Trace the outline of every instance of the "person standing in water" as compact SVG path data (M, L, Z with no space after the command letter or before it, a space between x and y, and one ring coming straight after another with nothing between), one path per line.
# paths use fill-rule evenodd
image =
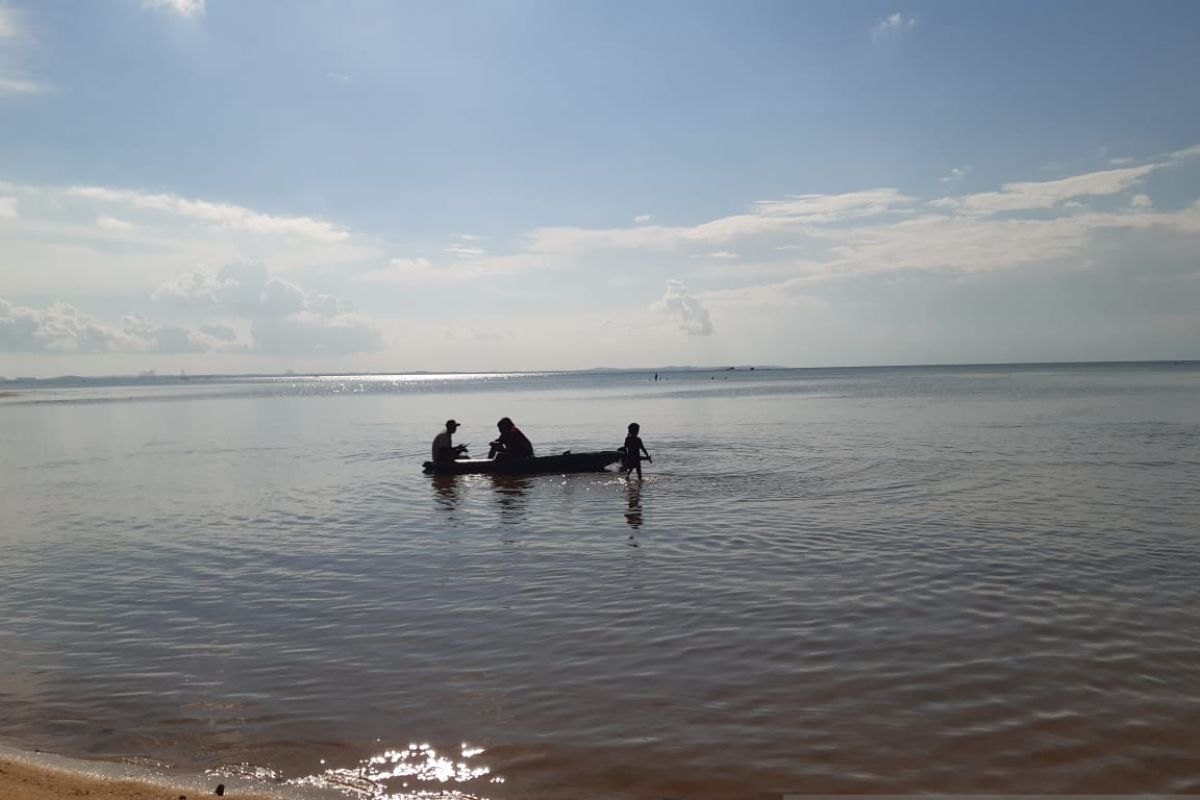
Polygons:
M641 454L645 454L645 460L652 463L652 459L639 436L640 426L637 422L628 424L628 433L623 446L622 469L627 475L636 469L639 480L642 480Z

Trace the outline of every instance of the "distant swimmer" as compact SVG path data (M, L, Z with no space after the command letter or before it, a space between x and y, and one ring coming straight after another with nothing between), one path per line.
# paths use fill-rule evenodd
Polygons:
M516 427L510 418L504 417L498 421L497 427L500 432L499 437L490 443L489 458L530 458L534 456L533 445L520 429Z
M445 424L445 429L436 436L432 444L432 460L435 465L447 464L459 458L464 457L467 449L467 445L453 445L452 438L459 425L454 419L448 419Z
M640 426L637 422L628 424L628 434L624 441L622 463L622 471L628 474L636 470L638 478L642 480L641 456L644 452L646 462L653 463L652 459L645 447L639 435L640 431Z

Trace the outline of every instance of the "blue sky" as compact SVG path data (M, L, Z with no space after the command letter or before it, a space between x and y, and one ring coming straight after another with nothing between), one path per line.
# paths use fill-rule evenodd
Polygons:
M285 370L534 369L622 365L776 363L792 365L1200 357L1200 104L1199 5L1193 2L920 3L819 2L234 2L230 0L115 0L92 3L1 1L0 21L0 374Z

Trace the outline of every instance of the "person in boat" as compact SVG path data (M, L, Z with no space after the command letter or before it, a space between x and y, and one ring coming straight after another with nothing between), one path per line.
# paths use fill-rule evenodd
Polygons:
M652 460L639 435L640 431L640 426L637 422L628 424L628 434L621 449L623 452L621 468L627 475L636 469L639 480L642 480L641 454L645 454L645 460L652 464Z
M510 418L504 417L498 421L497 426L500 433L499 437L490 443L489 458L533 458L534 450L531 442L515 425Z
M467 449L467 445L453 445L452 438L459 425L454 419L448 419L445 424L445 429L436 436L432 444L432 460L435 465L441 465L450 463L459 458L464 457Z

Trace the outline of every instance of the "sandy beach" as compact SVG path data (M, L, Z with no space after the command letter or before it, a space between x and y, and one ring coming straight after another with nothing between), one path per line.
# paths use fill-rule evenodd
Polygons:
M210 778L212 786L206 788L172 783L167 779L157 782L112 778L34 764L26 761L0 758L0 796L8 800L63 800L67 798L87 798L91 800L179 800L183 798L216 797L215 790L220 781ZM242 800L269 800L265 796L246 794L230 789L222 796Z

